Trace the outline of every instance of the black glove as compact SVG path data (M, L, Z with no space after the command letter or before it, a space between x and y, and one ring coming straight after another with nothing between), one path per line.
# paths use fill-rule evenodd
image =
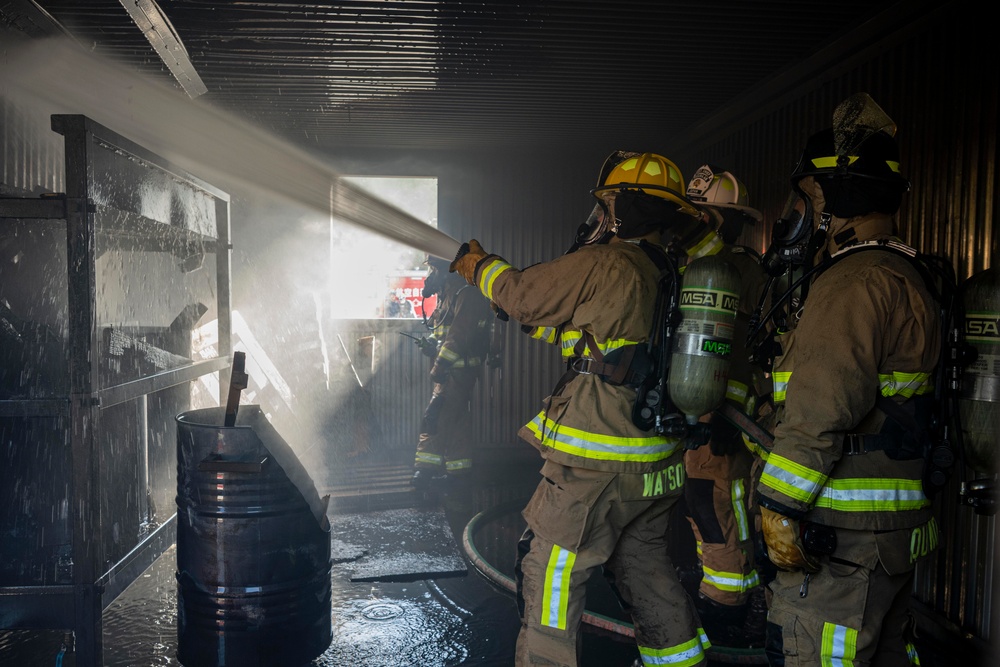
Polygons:
M448 375L448 369L435 362L430 372L431 381L437 384L443 384L446 382Z
M421 338L415 342L422 354L430 358L435 358L438 353L439 345L437 340L432 338Z

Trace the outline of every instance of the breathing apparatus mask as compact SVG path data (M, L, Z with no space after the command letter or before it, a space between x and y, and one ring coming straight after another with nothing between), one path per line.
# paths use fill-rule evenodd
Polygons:
M574 241L567 254L573 252L583 246L606 243L615 235L612 227L613 217L608 215L607 207L600 199L593 207L584 223L578 227ZM642 153L618 150L610 153L602 165L597 182L597 187L604 185L612 171L626 159L640 157Z
M813 211L811 200L795 191L791 191L787 199L781 214L772 227L771 242L760 263L769 276L778 277L785 273L789 267L805 265L810 256L809 251L810 241L813 235L812 230Z
M448 274L449 263L445 260L432 256L428 256L424 263L429 267L428 273L425 279L421 294L424 299L428 298L441 293L444 287Z

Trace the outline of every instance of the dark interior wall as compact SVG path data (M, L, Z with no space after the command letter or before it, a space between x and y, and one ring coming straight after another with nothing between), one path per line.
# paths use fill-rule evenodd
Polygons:
M952 3L923 13L896 14L889 30L874 32L863 28L741 98L690 134L677 148L683 170L704 161L717 161L732 168L747 184L752 202L764 212L766 222L776 219L789 191L789 176L809 136L831 125L832 112L838 103L857 92L868 92L897 124L901 157L901 171L913 184L897 217L901 238L922 251L951 258L959 280L998 263L1000 240L995 224L1000 210L997 129L1000 124L1000 71L986 29ZM768 223L748 235L748 243L762 248L768 242Z

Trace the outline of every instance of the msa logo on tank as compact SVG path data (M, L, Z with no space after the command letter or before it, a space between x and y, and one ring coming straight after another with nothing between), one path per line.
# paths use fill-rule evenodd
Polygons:
M667 491L674 491L683 486L685 477L683 463L678 463L663 470L650 473L644 473L643 478L644 482L643 497L655 497L661 495Z
M686 354L727 357L731 354L734 329L732 323L739 304L739 295L726 290L696 287L682 289L680 299L680 309L684 314L684 318L677 328L677 333L682 334L680 346Z
M706 289L684 289L681 294L680 303L681 309L688 307L694 307L735 313L739 304L739 296L730 292Z
M970 313L966 315L966 334L967 338L973 338L991 342L995 342L1000 341L1000 325L998 325L998 319L1000 319L1000 314L994 313Z

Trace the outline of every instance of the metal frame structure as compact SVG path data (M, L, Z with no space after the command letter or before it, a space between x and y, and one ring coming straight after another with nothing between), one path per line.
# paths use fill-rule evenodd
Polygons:
M69 448L69 525L72 559L71 583L33 586L0 586L0 628L67 629L75 633L76 664L97 667L103 663L102 612L176 540L176 513L136 537L137 543L112 565L103 535L112 529L111 518L102 514L102 483L98 468L115 453L102 450L102 413L111 406L138 399L144 411L146 396L227 368L231 362L230 244L229 195L82 115L52 115L52 129L65 137L66 197L31 199L0 199L0 224L11 217L23 220L63 220L66 224L69 319L68 342L69 394L35 399L0 400L0 417L56 417L68 425L65 441ZM95 168L95 158L101 152L104 163L148 170L166 183L214 202L215 234L202 233L150 219L133 210L114 210L111 233L129 234L141 244L156 244L156 237L143 236L142 230L155 223L172 239L190 240L214 251L219 340L218 356L102 387L99 364L97 236L108 232L107 224L98 232L95 193L100 187L101 168ZM138 447L146 448L149 434L143 413L137 416Z

